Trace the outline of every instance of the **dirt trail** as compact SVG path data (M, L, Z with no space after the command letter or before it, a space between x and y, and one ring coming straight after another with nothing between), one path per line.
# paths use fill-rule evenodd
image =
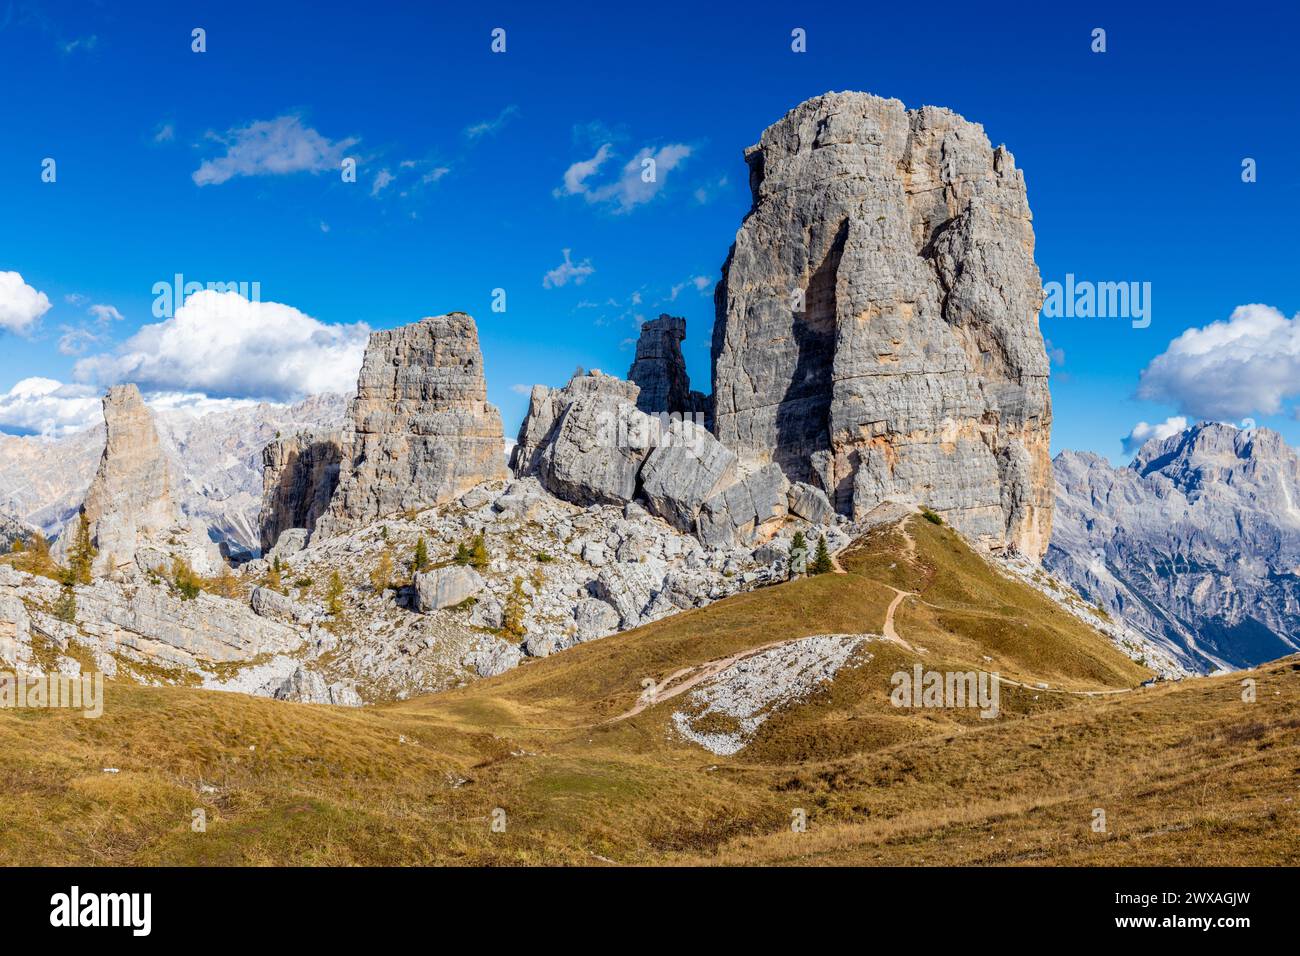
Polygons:
M680 695L738 662L772 648L790 642L783 640L771 642L725 657L712 660L702 664L680 669L671 674L661 683L644 692L633 707L624 713L608 719L606 723L617 722L637 715L647 708Z
M907 592L889 585L884 585L895 592L895 596L888 607L882 630L882 634L885 640L890 640L915 653L916 649L899 636L894 626L895 613L898 607L905 598L910 596L915 597L914 592Z

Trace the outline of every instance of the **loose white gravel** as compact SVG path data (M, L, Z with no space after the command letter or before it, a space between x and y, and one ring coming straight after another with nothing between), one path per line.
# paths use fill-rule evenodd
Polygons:
M787 642L737 662L691 691L685 698L690 711L675 711L672 716L675 727L683 737L718 755L729 756L738 752L749 743L760 726L778 709L810 695L824 683L831 681L861 644L871 639L868 635L833 634L808 637ZM694 730L696 724L713 713L736 719L738 730L731 733L705 733ZM859 663L871 659L865 653Z

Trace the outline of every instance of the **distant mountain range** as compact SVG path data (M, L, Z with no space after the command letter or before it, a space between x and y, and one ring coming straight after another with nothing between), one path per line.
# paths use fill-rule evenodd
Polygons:
M288 434L300 429L336 425L345 419L348 396L322 393L290 406L265 403L198 416L176 411L155 411L160 438L179 478L176 494L185 513L210 530L210 536L236 550L255 550L258 546L257 520L262 498L262 448L279 434ZM56 440L0 435L0 513L55 536L82 503L105 444L103 424Z
M1053 537L1044 564L1088 599L1098 603L1175 654L1187 666L1200 672L1249 666L1300 650L1300 459L1276 432L1267 429L1243 430L1219 423L1202 423L1169 438L1148 440L1128 467L1115 468L1097 454L1064 451L1053 460L1057 487Z

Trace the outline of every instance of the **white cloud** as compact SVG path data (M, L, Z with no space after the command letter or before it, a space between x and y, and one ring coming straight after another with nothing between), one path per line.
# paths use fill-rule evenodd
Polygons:
M575 285L580 285L595 271L589 259L585 259L578 263L574 263L571 258L571 250L567 248L562 250L564 260L560 265L546 273L543 279L543 288L562 287L572 280Z
M80 50L88 52L96 48L98 41L97 35L91 35L87 37L79 38L64 42L59 46L65 55L69 55Z
M113 321L122 321L124 317L114 306L106 304L94 304L89 307L88 311L91 316L101 323L107 323Z
M158 127L153 137L154 143L161 143L174 141L175 136L175 129L172 123L164 123Z
M1257 303L1237 307L1227 321L1218 321L1201 328L1188 329L1171 342L1165 352L1153 359L1141 374L1137 397L1174 404L1179 412L1199 418L1231 420L1258 413L1277 414L1284 400L1300 393L1300 316L1288 319L1278 309Z
M46 438L58 438L102 423L102 391L94 386L82 384L68 384L46 378L28 378L19 382L6 393L0 394L0 432L39 435ZM174 392L146 392L143 396L147 404L157 412L186 414L196 416L248 406L256 403L247 399L211 398L201 393Z
M524 384L513 384L511 387L511 391L517 394L525 396L530 396L532 391L532 387Z
M84 358L75 365L75 379L103 386L132 381L144 391L200 392L210 396L289 401L325 391L352 391L370 330L364 323L345 325L323 323L290 306L273 302L252 302L237 293L204 290L191 295L170 319L143 326L113 353Z
M1141 447L1145 442L1151 439L1163 440L1188 429L1188 420L1182 416L1171 417L1160 423L1150 424L1144 421L1140 421L1134 426L1129 435L1122 439L1124 451L1131 454Z
M586 180L596 173L609 157L611 152L611 144L605 143L600 146L595 154L591 159L575 162L564 172L562 186L555 190L555 196L582 194L588 191Z
M383 168L377 174L373 182L371 190L371 196L376 196L394 181L395 177L387 168Z
M191 177L198 186L223 183L237 176L279 175L305 171L314 173L339 169L346 150L360 140L352 138L332 142L312 128L304 126L299 116L285 115L269 121L256 121L244 127L232 128L223 136L208 134L212 138L226 145L227 151L224 156L204 161Z
M1065 361L1065 353L1063 349L1054 346L1050 339L1045 340L1046 353L1049 361L1049 367L1054 366L1059 367L1064 365Z
M17 271L0 271L0 329L22 334L30 330L41 317L52 307L47 296L26 283Z
M79 356L84 354L90 345L100 340L100 336L88 328L68 326L61 326L61 335L57 346L60 353L69 356Z
M471 140L476 140L484 136L496 133L520 113L518 106L513 104L504 108L498 116L493 119L485 120L471 125L464 130L464 135Z
M89 386L65 384L52 379L34 377L21 380L6 393L0 394L0 428L12 432L40 434L49 437L56 437L91 426L102 420L100 391Z
M618 178L593 188L588 182L610 155L611 144L605 143L591 159L573 164L564 174L562 186L555 191L557 196L581 194L588 203L612 205L615 212L623 213L652 200L664 186L668 173L679 166L692 154L692 148L684 144L671 144L657 148L644 147L623 166Z
M708 294L713 286L713 281L709 276L699 275L674 285L670 289L669 302L676 301L681 292L688 287L694 287L697 292L702 295Z

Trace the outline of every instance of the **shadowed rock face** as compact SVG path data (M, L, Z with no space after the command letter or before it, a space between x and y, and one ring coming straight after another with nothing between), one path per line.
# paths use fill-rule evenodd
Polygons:
M1147 441L1128 467L1115 468L1095 453L1063 452L1055 459L1057 498L1056 525L1044 565L1085 596L1161 644L1192 670L1250 666L1300 650L1300 459L1276 432L1265 429L1246 431L1222 424L1203 423L1167 439Z
M354 438L349 456L344 457L338 484L326 514L318 521L317 532L328 536L398 512L429 508L452 500L481 481L506 477L502 426L499 411L487 401L481 353L474 319L462 312L426 318L413 324L372 334L367 347L352 408Z
M788 478L820 486L839 511L859 519L886 498L909 499L935 508L959 529L994 547L1008 545L1041 557L1050 535L1052 506L1048 365L1036 318L1042 294L1023 176L1005 148L992 149L981 127L933 106L908 112L900 102L858 93L835 93L808 100L767 130L746 153L754 205L740 228L715 294L714 361L714 431L723 443L749 463L776 462Z
M290 528L301 528L311 532L327 508L338 482L343 453L344 438L341 429L327 432L305 431L289 437L276 439L265 447L262 455L264 491L259 526L261 548L264 554L273 549L282 532Z

